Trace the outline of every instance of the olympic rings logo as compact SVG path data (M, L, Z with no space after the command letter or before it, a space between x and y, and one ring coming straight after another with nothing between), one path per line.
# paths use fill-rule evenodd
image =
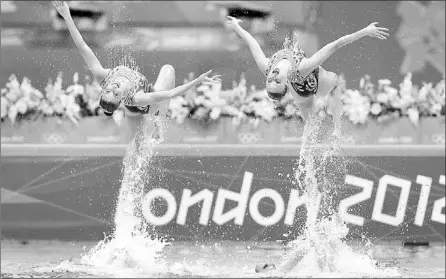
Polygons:
M260 134L258 133L240 133L238 136L239 139L241 143L245 144L249 144L256 143L262 140L262 138Z
M433 134L431 137L432 141L436 144L444 145L446 141L445 140L445 135L443 134Z
M48 134L44 134L44 139L45 143L50 144L62 144L66 142L66 138L64 135L56 133L46 133Z

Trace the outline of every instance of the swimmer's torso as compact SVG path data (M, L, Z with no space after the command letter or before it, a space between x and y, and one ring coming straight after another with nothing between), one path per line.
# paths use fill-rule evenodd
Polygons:
M333 72L328 71L319 66L318 81L318 86L316 91L316 95L320 97L327 96L333 89L336 86L337 74ZM290 87L290 91L297 103L304 103L308 101L311 97L303 97L297 93L293 87ZM290 70L291 63L288 60L284 59L277 63L277 67L278 67L282 70Z
M139 107L125 106L126 110L126 113L131 116L135 116L143 114L153 115L154 116L165 117L167 116L169 103L168 101L164 101L157 104L152 105L145 107ZM140 109L138 108L142 108L142 110Z
M123 99L123 103L127 110L134 113L140 113L145 114L149 112L149 106L139 106L135 105L134 98L137 92L141 91L148 94L153 91L153 86L147 79L143 74L126 66L121 65L114 68L109 71L104 79L101 83L101 88L107 88L110 84L114 83L118 79L125 79L129 83L128 88L124 94Z
M299 71L299 66L302 60L307 59L305 54L299 47L294 49L284 49L277 52L270 59L266 73L267 77L271 70L275 67L279 68L282 72L286 70L290 84L289 89L297 103L305 103L312 99L313 96L324 97L336 86L337 76L335 73L327 71L320 66L312 71L304 78Z
M130 111L127 106L125 109L125 114L130 117L125 118L127 122L125 129L129 129L129 135L134 135L136 131L140 131L140 135L144 135L145 131L151 134L151 138L154 139L159 140L163 138L162 133L162 127L165 125L161 124L168 118L166 118L168 110L169 101L165 101L150 106L146 113L134 112Z
M156 116L162 117L166 117L168 112L168 108L170 100L163 101L155 104L144 106L139 106L135 105L133 99L136 94L149 94L156 91L156 88L150 83L147 80L144 76L142 76L143 80L143 87L139 89L140 91L135 92L130 101L129 99L129 104L125 104L127 111L134 114L150 114Z

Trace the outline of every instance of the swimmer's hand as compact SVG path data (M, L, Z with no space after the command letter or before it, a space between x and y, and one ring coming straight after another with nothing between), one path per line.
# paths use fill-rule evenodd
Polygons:
M65 18L69 16L70 16L70 10L68 5L66 1L52 1L52 4L53 6L62 17Z
M260 264L256 266L255 271L257 273L264 273L269 271L277 269L275 268L277 267L273 264Z
M208 77L208 76L212 71L213 70L209 70L209 71L201 75L197 78L196 77L195 82L196 84L200 83L208 85L221 83L222 81L220 77L222 76L220 75L216 75L212 77Z
M229 16L227 16L227 19L226 24L230 27L234 29L240 25L238 24L242 22L242 20Z
M386 40L389 35L386 31L390 31L389 30L388 28L381 27L377 27L378 22L374 22L365 28L364 29L366 35L371 37L375 37L384 40Z

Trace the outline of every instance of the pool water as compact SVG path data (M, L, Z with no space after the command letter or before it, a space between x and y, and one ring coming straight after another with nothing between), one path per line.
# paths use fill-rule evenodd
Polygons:
M110 278L131 277L176 277L180 278L189 277L263 277L267 275L254 273L254 265L268 263L278 263L285 252L285 248L282 244L274 242L200 242L174 242L163 248L159 258L155 261L152 255L148 256L146 260L147 264L144 269L119 266L97 266L82 262L81 258L98 243L94 242L29 241L25 243L9 240L1 240L1 267L2 278L30 278L34 277L85 278L106 277ZM445 243L434 243L429 246L411 247L404 247L398 242L381 242L372 244L368 249L369 254L378 262L379 268L372 270L367 267L354 266L354 262L350 263L346 262L347 266L351 265L351 271L346 269L341 271L325 273L317 271L308 265L300 270L295 270L284 277L327 277L374 278L378 277L445 278ZM363 245L349 242L348 246L354 251L365 253ZM145 261L144 256L140 257L141 262ZM346 261L355 259L344 258Z

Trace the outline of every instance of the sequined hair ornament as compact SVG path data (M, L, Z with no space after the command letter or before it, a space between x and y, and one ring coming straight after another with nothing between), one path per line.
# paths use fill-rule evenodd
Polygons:
M287 36L283 44L283 48L275 53L270 59L267 67L266 74L268 76L272 68L276 66L279 61L286 59L290 61L292 65L291 69L288 73L288 78L289 82L300 82L301 78L298 71L301 60L306 56L300 45L298 41L297 34L293 32L293 39L291 39Z

